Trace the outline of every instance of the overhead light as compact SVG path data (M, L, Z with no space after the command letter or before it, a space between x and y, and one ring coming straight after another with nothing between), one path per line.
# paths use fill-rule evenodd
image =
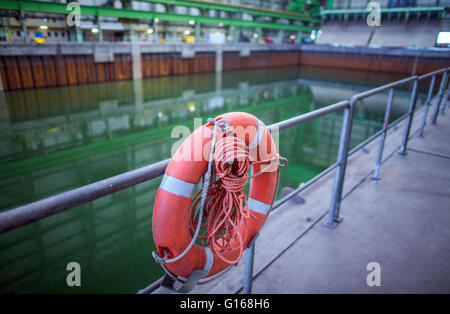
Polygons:
M295 35L291 35L289 38L292 40L295 40L296 36Z
M149 34L152 34L153 33L153 29L149 28L149 30L148 28L146 32Z
M43 30L47 30L48 28L48 26L46 25L41 25L39 28Z
M97 28L93 28L92 27L91 32L95 34L99 33L99 29Z
M162 112L158 112L158 117L161 119L164 115Z
M218 25L219 27L223 27L225 25L223 23L219 23Z
M195 23L195 21L193 20L189 20L188 24L189 22L189 25L194 25Z
M436 39L437 44L450 44L450 32L442 32L442 31L438 33L437 40Z
M159 18L155 18L154 21L156 23L160 22L159 21Z
M191 33L189 32L191 31L188 30L184 31L184 33L185 35L189 35Z
M194 112L196 108L195 107L195 103L193 102L189 102L187 105L187 107L190 112Z

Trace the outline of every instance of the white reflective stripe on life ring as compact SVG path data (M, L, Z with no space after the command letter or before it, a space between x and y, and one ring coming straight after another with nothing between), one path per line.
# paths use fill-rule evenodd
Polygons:
M205 276L209 273L213 265L214 261L214 255L209 247L203 247L204 250L206 255L206 259L204 267L203 266L204 276Z
M160 188L171 193L181 196L185 197L192 198L196 185L197 184L190 183L174 177L167 174L165 174L161 183Z
M267 204L257 200L250 197L248 197L247 204L249 209L256 212L266 215L267 215L268 211L270 210L271 206L270 204Z

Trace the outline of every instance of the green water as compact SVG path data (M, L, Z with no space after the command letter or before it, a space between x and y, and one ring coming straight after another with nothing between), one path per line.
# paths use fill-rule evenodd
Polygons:
M205 123L207 118L229 111L244 111L254 114L268 125L348 98L353 94L405 76L312 68L278 68L267 70L228 72L220 76L206 74L68 87L0 93L0 211L8 209L93 182L170 157L172 145L179 138L171 138L172 127L183 124L193 129L193 118L202 117ZM115 292L134 293L164 274L150 255L154 247L152 236L152 209L156 190L160 183L159 178L0 235L0 292ZM281 171L280 188L295 187L313 177L336 160L342 114L336 113L282 132L279 139L280 153L289 159L289 166ZM351 145L354 146L381 128L387 94L370 97L359 105L354 122ZM81 287L67 287L66 282L66 265L73 261L81 264ZM398 118L407 110L409 92L400 90L396 94L391 120Z

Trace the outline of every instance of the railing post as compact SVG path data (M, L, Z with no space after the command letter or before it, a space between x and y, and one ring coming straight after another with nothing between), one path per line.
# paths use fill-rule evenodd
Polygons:
M407 144L411 127L413 119L417 97L417 92L418 88L419 80L417 77L414 81L412 90L411 95L409 107L407 120L405 128L405 130L402 142L399 154L401 155L405 155L406 153Z
M425 106L424 115L420 131L419 136L422 137L423 137L424 130L429 109L431 99L433 92L434 87L436 79L436 75L433 75L431 80L429 88Z
M389 92L387 105L385 113L383 128L383 130L380 141L380 145L377 157L376 165L372 179L375 180L380 180L379 176L379 172L381 164L384 147L385 142L387 134L387 130L388 128L391 109L394 95L394 90L392 87Z
M344 111L343 122L341 130L340 141L337 160L337 166L334 180L329 212L328 220L325 224L326 227L333 228L335 227L337 223L341 221L339 216L341 200L345 176L346 165L347 161L350 141L352 128L354 109L358 99L353 97L350 102L350 106L345 108Z
M251 294L252 288L253 269L254 261L255 244L257 235L259 234L256 234L249 244L245 254L246 256L245 262L244 279L242 294Z
M432 120L432 124L436 124L437 119L441 103L443 100L444 90L446 83L448 75L448 71L446 71L443 76L441 82L438 94L438 98L436 103L435 105L435 109Z
M447 105L448 101L449 91L449 80L447 80L447 89L445 93L444 94L444 98L442 106L441 114L444 115L445 115L445 109Z

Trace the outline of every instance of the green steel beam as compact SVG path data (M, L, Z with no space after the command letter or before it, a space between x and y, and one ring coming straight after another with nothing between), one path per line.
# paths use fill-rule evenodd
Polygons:
M248 21L233 19L225 19L209 17L184 15L177 14L135 10L109 8L105 7L85 6L80 6L81 15L94 16L102 16L122 18L151 20L157 18L162 21L175 22L181 22L188 23L191 19L198 23L207 24L217 24L221 23L224 25L236 26L244 28L253 28L278 29L311 32L314 27L304 26L253 21ZM0 9L29 11L34 12L48 13L65 14L71 13L66 8L66 4L60 3L33 1L2 0L0 3Z
M381 9L381 14L390 13L401 13L405 12L409 13L414 12L444 12L446 8L442 7L406 7L402 8L385 8ZM327 15L350 14L366 14L372 11L368 9L336 9L334 10L322 10L321 12L322 16Z
M326 6L327 10L332 10L333 8L333 0L327 0L327 2Z
M201 9L210 9L219 11L236 12L240 12L250 14L266 16L277 18L283 18L296 20L315 23L320 23L320 19L314 18L307 14L302 14L286 11L282 11L241 5L227 4L218 2L210 1L203 1L195 0L191 1L183 0L138 0L136 1L157 3L169 5L174 5L186 7L193 7Z

